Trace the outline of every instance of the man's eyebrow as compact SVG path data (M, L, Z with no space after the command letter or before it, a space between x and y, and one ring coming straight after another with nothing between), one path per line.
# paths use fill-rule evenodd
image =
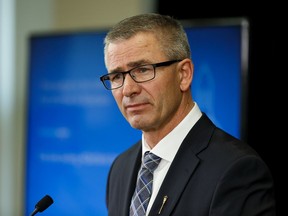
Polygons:
M147 64L150 64L150 62L146 60L138 60L140 61L131 62L126 65L131 69L125 70L124 71L122 67L118 67L110 71L109 73L119 73L124 72L139 66Z
M150 62L146 60L141 60L133 62L132 62L127 65L132 68L135 67L147 64L151 63Z

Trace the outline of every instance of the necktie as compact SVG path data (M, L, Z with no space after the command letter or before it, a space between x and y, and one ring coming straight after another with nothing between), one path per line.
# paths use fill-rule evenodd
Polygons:
M141 168L138 174L138 178L135 191L133 196L132 199L130 209L130 216L144 216L149 202L152 191L153 177L153 173L154 171L157 167L160 162L161 158L149 152L145 152L144 157Z

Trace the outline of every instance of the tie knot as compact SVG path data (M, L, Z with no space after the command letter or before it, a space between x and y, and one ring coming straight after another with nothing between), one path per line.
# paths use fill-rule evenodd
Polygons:
M161 158L150 152L145 152L143 164L144 168L145 166L152 174L155 169L156 169L160 162Z

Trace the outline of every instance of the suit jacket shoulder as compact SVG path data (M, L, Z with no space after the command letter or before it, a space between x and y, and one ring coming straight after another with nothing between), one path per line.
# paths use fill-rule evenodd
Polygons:
M249 145L230 135L224 131L216 127L204 113L199 121L191 129L182 143L168 171L150 211L150 215L158 215L161 208L161 215L178 216L192 215L203 216L221 216L225 215L242 216L254 216L259 215L272 216L275 212L273 181L270 171L264 162L254 150ZM122 154L116 159L111 167L107 184L107 204L109 211L109 216L124 216L128 215L131 198L133 194L138 171L141 161L141 143L140 141ZM162 207L164 195L169 198Z

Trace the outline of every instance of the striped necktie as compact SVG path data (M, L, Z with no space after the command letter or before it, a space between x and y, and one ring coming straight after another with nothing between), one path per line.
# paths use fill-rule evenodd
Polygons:
M141 168L138 174L138 178L135 191L133 196L132 199L130 209L130 216L145 216L147 207L152 193L153 175L154 170L155 170L160 162L161 158L157 156L150 152L145 152L144 157Z

